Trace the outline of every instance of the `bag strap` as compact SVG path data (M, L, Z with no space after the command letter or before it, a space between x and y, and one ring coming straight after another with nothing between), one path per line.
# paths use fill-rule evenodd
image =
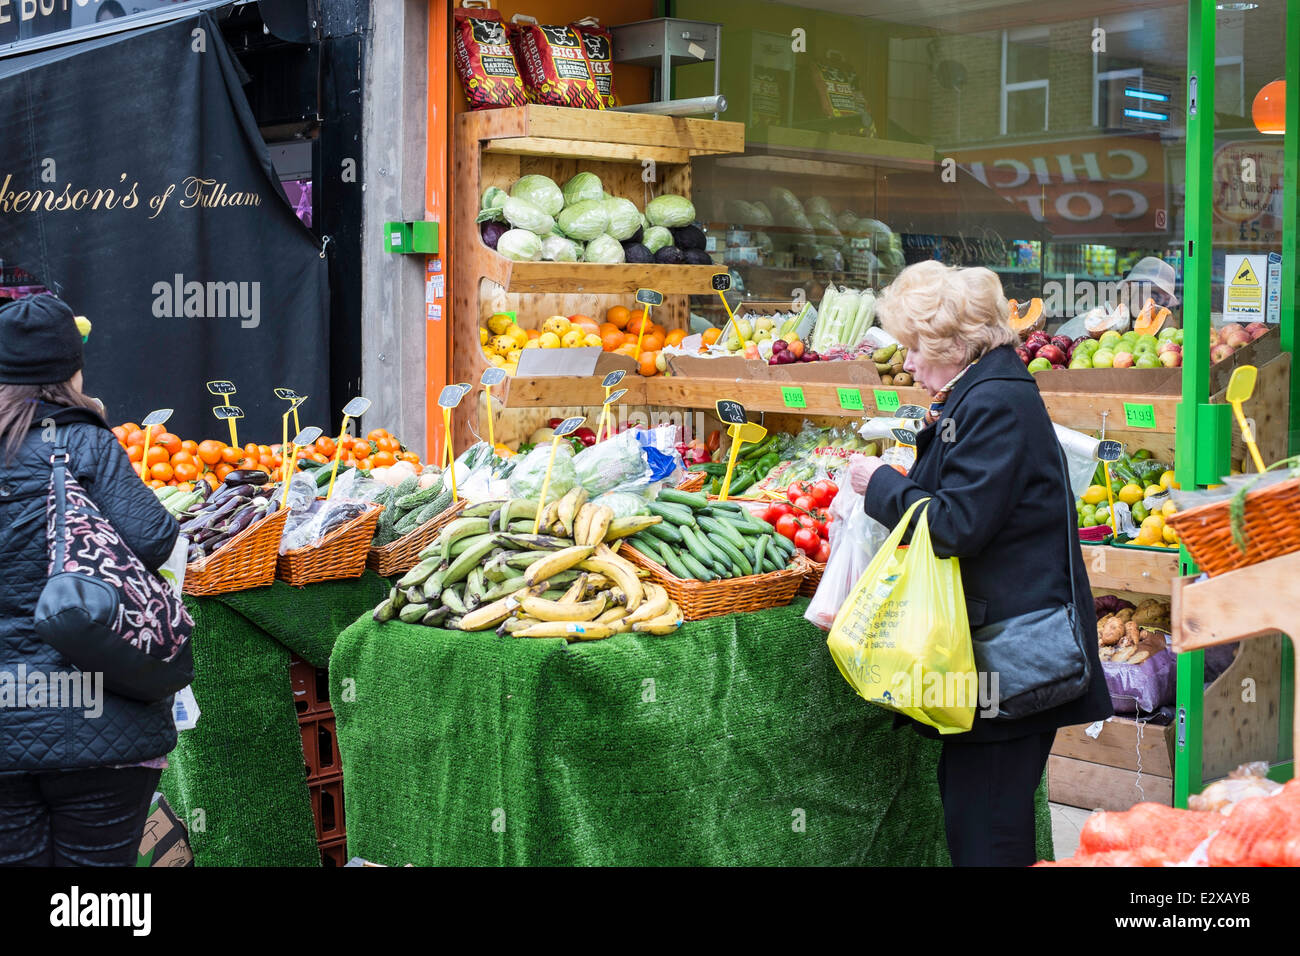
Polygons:
M54 570L57 574L65 565L66 529L66 476L69 459L67 451L65 433L55 426L55 448L51 460L52 467L51 486L54 496Z
M1079 546L1077 542L1077 535L1074 531L1075 525L1069 505L1069 498L1072 492L1065 455L1063 450L1058 441L1057 446L1059 462L1061 466L1067 498L1067 549L1068 573L1072 601L1077 607L1078 603L1076 583L1076 576L1075 551Z

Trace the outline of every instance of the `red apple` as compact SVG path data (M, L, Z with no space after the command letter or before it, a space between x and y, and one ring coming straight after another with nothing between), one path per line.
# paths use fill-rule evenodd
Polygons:
M1055 344L1048 342L1040 347L1033 357L1045 359L1054 365L1059 364L1065 364L1067 360L1064 351Z
M1051 344L1055 345L1062 353L1068 356L1073 346L1072 340L1067 336L1057 334L1050 339Z
M1115 354L1113 360L1112 367L1117 368L1126 368L1133 367L1135 360L1133 354L1124 350Z
M1033 356L1023 344L1015 349L1016 353L1026 365L1032 360Z
M1167 340L1159 344L1157 348L1157 354L1162 355L1166 352L1172 350L1181 352L1181 347L1172 341Z
M1220 344L1213 347L1210 354L1212 363L1217 363L1228 358L1233 354L1234 350L1232 346L1227 344Z
M1269 328L1265 323L1255 322L1247 325L1244 329L1252 335L1252 340L1257 339L1264 335L1268 332Z
M1063 370L1067 368L1064 364L1054 363L1051 367L1055 370Z
M1182 361L1181 356L1182 350L1177 346L1163 352L1159 356L1162 366L1169 368L1181 367Z

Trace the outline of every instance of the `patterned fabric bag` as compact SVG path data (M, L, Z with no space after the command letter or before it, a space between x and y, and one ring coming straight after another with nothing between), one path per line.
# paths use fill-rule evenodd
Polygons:
M47 507L48 579L35 611L35 628L38 636L83 671L102 673L105 688L116 694L144 702L162 701L190 683L193 676L191 637L193 622L180 597L164 579L150 573L68 471L68 455L61 435L51 459L52 471Z

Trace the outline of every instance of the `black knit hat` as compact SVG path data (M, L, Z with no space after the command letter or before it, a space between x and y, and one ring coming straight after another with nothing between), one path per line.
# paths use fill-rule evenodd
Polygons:
M66 382L83 367L83 342L72 311L68 305L50 293L20 298L0 308L0 384L54 384Z

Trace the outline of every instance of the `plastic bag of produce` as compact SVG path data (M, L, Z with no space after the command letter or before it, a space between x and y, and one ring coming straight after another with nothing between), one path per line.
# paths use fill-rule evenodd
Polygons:
M978 697L978 680L957 558L938 559L931 546L926 512L922 510L908 547L900 547L917 509L929 501L928 497L913 504L880 548L833 621L827 643L841 673L862 698L935 728L943 735L971 730Z
M804 615L806 619L822 630L829 630L837 614L849 597L855 585L867 568L873 556L888 537L888 529L867 515L864 508L864 496L856 493L846 484L836 495L830 507L829 541L830 555L816 591Z
M527 230L518 228L508 230L497 239L496 251L505 258L517 261L537 261L541 259L542 251L542 240L535 234Z
M571 24L581 37L593 77L605 108L614 108L619 104L614 89L612 67L612 36L608 28L601 26L598 19L594 17L588 17Z
M363 514L372 504L367 501L339 498L336 487L335 496L329 499L315 499L307 509L293 511L289 516L279 546L279 554L307 547L316 547L329 534Z
M532 17L516 14L512 19L511 32L523 78L532 102L539 104L594 109L603 109L605 105L592 73L581 36L572 26L541 25Z
M1225 778L1209 785L1199 794L1190 796L1188 800L1188 810L1215 812L1225 815L1231 813L1235 804L1246 798L1270 796L1283 789L1283 784L1268 779L1269 766L1267 762L1260 761L1240 765Z
M1283 785L1282 790L1271 796L1245 798L1235 805L1226 820L1219 814L1212 815L1225 822L1209 843L1207 854L1209 866L1300 866L1300 837L1296 831L1296 821L1300 819L1300 781L1293 780Z
M577 482L593 497L614 491L630 491L642 488L650 482L651 472L645 451L633 432L627 431L585 449L573 458Z
M515 467L509 479L510 496L519 498L540 499L547 468L551 456L552 444L537 445ZM546 503L560 498L578 483L574 463L574 453L570 445L563 442L556 446L555 460L547 490Z
M649 513L648 503L649 499L641 494L620 491L607 493L592 499L594 504L608 506L613 512L615 518L627 517Z
M1152 802L1141 802L1126 811L1093 813L1081 829L1076 857L1108 852L1131 851L1143 846L1156 850L1175 860L1185 859L1203 841L1224 824L1224 818L1218 814L1177 809Z
M589 172L579 172L567 181L562 188L563 197L565 206L570 206L582 201L589 200L599 202L604 198L604 192L602 182L596 174Z
M505 26L499 13L485 6L481 8L462 7L455 9L455 43L454 58L463 91L472 109L494 108L527 105L528 97Z
M558 227L564 235L570 238L586 242L594 239L604 233L608 225L608 213L601 200L588 199L576 202L568 206L559 214L557 222Z
M1122 714L1139 712L1153 713L1165 705L1173 703L1176 693L1176 662L1172 651L1163 650L1136 664L1102 661L1102 667L1114 710Z

